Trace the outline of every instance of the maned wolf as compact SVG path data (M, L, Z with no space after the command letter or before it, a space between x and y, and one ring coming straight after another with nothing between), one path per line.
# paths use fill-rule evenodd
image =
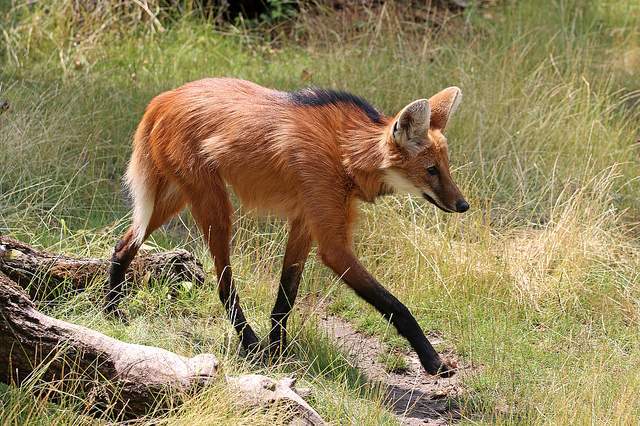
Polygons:
M217 271L220 297L245 349L255 351L259 346L257 337L245 319L233 281L229 258L232 211L227 185L231 187L244 206L257 211L275 214L288 219L290 227L277 299L272 312L269 348L277 354L285 345L286 322L295 300L302 271L313 240L323 262L360 296L384 315L411 344L426 371L432 374L449 375L454 371L442 361L407 308L369 274L351 251L352 226L356 217L358 201L373 202L377 197L398 192L408 192L424 198L446 212L465 212L470 208L450 175L447 141L442 132L461 99L461 91L456 87L447 88L428 99L419 99L409 104L393 117L384 116L362 98L344 92L312 88L291 92L272 90L247 81L228 78L214 78L195 81L159 95L150 102L136 131L126 181L133 199L133 224L117 244L113 256L106 304L108 311L117 311L126 271L144 239L188 204L208 244Z

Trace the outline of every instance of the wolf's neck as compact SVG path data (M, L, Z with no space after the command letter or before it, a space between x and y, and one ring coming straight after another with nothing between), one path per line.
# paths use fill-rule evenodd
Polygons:
M377 196L387 194L389 190L383 180L384 169L390 166L389 150L387 148L388 138L386 120L384 124L364 123L350 123L338 137L342 156L342 162L349 176L353 179L356 192L359 197L366 201L372 202Z

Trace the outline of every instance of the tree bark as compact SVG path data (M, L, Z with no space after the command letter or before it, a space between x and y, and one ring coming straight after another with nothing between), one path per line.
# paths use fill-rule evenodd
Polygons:
M23 290L5 275L0 272L0 380L9 384L20 384L34 375L39 379L48 382L56 382L63 390L86 398L93 407L101 411L108 410L117 417L131 418L146 414L151 411L169 407L172 402L171 394L197 389L214 379L217 372L218 362L214 356L207 354L186 358L160 348L126 343L87 328L55 319L39 312Z
M27 290L34 299L46 299L59 295L61 291L81 291L94 280L106 280L110 261L105 259L87 258L79 258L46 252L9 237L0 236L0 271ZM174 250L169 252L151 253L141 252L133 261L128 271L127 282L138 282L150 279L163 279L170 283L188 281L203 285L205 276L201 263L187 250Z

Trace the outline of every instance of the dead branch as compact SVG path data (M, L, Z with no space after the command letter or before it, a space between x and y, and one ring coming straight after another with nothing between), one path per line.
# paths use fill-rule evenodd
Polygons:
M27 244L6 236L0 236L0 271L24 288L28 290L31 296L38 299L49 298L59 292L64 281L69 285L65 289L73 291L81 291L94 280L106 281L109 265L108 259L80 258L52 253L37 249ZM157 253L142 253L134 259L127 275L127 281L141 282L151 279L163 279L170 283L177 283L187 281L203 284L205 276L201 263L190 253L184 249Z

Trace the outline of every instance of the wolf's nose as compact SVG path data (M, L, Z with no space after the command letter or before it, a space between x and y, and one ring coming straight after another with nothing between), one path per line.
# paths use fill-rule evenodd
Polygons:
M466 212L469 208L470 207L468 203L465 200L461 199L456 202L456 211L460 213L462 213Z

